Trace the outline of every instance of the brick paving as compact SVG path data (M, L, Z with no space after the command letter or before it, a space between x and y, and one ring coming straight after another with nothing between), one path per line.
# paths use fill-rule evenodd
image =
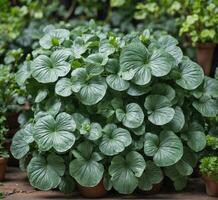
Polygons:
M4 193L5 197L4 200L46 200L53 199L57 200L72 199L78 200L83 198L76 192L70 195L64 195L57 191L40 191L35 189L29 185L25 172L20 172L18 168L13 168L11 167L7 169L6 180L0 186L0 191ZM111 199L115 200L122 199L144 199L157 200L170 199L175 200L179 199L192 200L217 200L218 198L213 198L206 195L203 183L198 179L193 179L189 182L188 187L185 191L178 193L171 191L163 191L158 194L150 195L139 193L131 195L119 195L113 192L109 192L106 197L100 199L106 199L110 200Z

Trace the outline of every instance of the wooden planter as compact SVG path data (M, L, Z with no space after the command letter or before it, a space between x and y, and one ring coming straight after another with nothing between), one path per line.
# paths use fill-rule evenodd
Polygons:
M214 51L216 46L216 44L212 43L204 43L200 44L197 44L197 53L196 51L197 55L196 54L197 58L197 61L199 65L201 65L204 71L205 75L210 75L212 63Z
M104 187L103 181L101 181L101 182L96 185L97 186L91 187L85 187L78 184L78 190L81 195L87 198L99 198L105 196L107 192Z
M209 177L205 175L202 177L205 183L206 189L207 194L210 196L214 196L218 197L218 182L217 182L213 180Z

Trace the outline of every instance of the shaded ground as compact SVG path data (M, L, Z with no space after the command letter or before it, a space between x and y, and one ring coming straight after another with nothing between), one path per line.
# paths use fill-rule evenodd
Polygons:
M30 186L27 180L25 173L21 172L16 168L8 168L8 171L6 175L6 179L4 183L0 187L0 191L4 193L5 197L4 200L38 200L59 199L57 200L66 199L82 199L77 192L70 195L64 195L57 191L52 191L44 192L36 190ZM190 180L189 186L187 190L181 193L169 192L164 191L160 193L155 195L139 194L130 195L126 196L124 195L120 195L110 192L104 199L111 199L115 200L122 199L153 199L157 200L166 199L173 199L200 200L214 200L218 198L208 197L205 193L204 186L201 181L197 179Z

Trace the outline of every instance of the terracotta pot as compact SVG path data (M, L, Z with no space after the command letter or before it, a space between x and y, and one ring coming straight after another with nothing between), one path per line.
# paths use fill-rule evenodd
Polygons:
M5 175L7 163L7 159L2 157L0 157L0 181L3 181L5 179Z
M197 61L199 65L201 65L204 71L205 75L210 75L212 62L213 58L214 51L216 46L216 44L210 43L204 43L200 44L197 44Z
M85 187L78 184L78 189L80 194L85 197L88 198L97 198L105 196L107 192L104 187L103 181L100 182L100 183L93 187Z
M209 177L205 175L202 177L205 183L206 187L206 191L209 196L218 196L218 181L215 181L213 180Z

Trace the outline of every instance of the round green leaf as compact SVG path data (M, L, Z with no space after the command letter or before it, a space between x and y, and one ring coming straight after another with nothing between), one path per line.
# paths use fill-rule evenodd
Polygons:
M112 159L111 164L109 168L109 174L110 174L113 187L115 190L122 194L130 194L135 190L138 185L138 179L142 174L146 166L146 164L142 155L135 151L133 151L128 153L125 157L119 156L121 155L116 156Z
M90 143L84 142L78 146L78 153L82 156L77 156L77 158L71 161L69 166L70 174L80 185L87 187L93 187L95 186L102 180L104 171L104 166L100 163L97 161L100 160L95 158L97 157L92 155L95 154L92 152L93 148L93 147Z
M41 38L39 42L41 47L43 47L45 49L49 49L53 46L57 46L61 44L67 39L69 38L70 34L70 32L68 30L64 29L54 29L56 30L52 30Z
M190 148L191 149L196 152L202 151L205 148L206 144L206 137L203 131L205 130L198 124L199 123L193 122L188 126L187 131L186 129L182 135L181 135L183 139L187 141L187 143Z
M146 164L146 168L142 175L139 179L139 188L142 190L147 191L151 190L154 184L156 184L160 183L163 179L163 174L161 168L155 165L152 161L148 161Z
M31 76L31 66L30 62L24 62L20 67L18 71L16 72L15 77L16 81L20 86L24 84L27 79Z
M22 132L25 130L21 130L17 132L13 138L12 144L10 148L12 154L16 159L20 159L25 156L28 152L30 148L29 149L29 144L26 142L24 136L23 138L24 133Z
M145 135L144 152L147 156L153 156L154 163L158 166L162 167L169 166L174 164L180 160L183 154L183 146L181 141L179 137L171 131L161 131L159 139L158 136L154 134L148 133Z
M88 121L86 121L82 123L82 126L80 130L80 134L83 134L87 139L92 140L98 140L102 135L102 128L100 124L96 123L91 123Z
M106 80L108 85L113 89L117 91L122 91L127 90L129 86L129 82L125 80L124 80L118 75L112 74L114 75L111 75L107 76Z
M81 114L79 113L74 113L72 116L76 124L76 129L79 130L81 129L83 122L88 121L90 121Z
M127 94L129 94L131 96L140 96L147 93L151 90L151 87L150 87L146 85L147 86L142 86L136 85L131 83L129 88L127 92Z
M218 80L208 77L205 77L204 81L203 90L203 94L207 94L206 95L211 97L216 98L218 97Z
M125 147L129 146L131 144L132 140L131 136L128 130L121 128L116 128L118 127L114 124L108 124L104 127L103 131L104 133L100 143L99 146L100 151L104 154L108 156L112 156L124 151Z
M153 42L149 45L149 49L160 49L168 53L173 56L176 61L177 64L181 62L183 55L182 50L177 46L178 42L176 39L169 35L163 35L165 36L161 36L157 41Z
M52 53L51 57L49 57L45 55L41 55L34 59L31 66L32 68L32 75L38 82L45 83L49 83L57 81L58 77L62 77L66 75L70 70L70 64L65 61L69 56L69 52L64 50L57 50Z
M120 112L116 112L117 119L122 122L125 127L132 128L137 128L142 125L142 124L144 120L144 114L141 108L138 104L134 103L131 103L126 106L126 110L125 114L124 111L122 117L120 117L122 113Z
M35 128L34 137L35 141L37 142L39 146L42 150L47 151L51 149L52 147L58 152L64 152L71 148L73 145L75 141L75 137L72 132L75 130L76 126L75 122L71 116L69 114L65 113L61 113L57 115L56 119L54 119L54 117L50 115L48 115L39 119L36 123L34 127Z
M182 110L178 105L175 109L175 114L172 120L168 123L164 125L164 129L168 130L172 130L173 132L177 133L182 130L182 127L183 129L185 122L185 118Z
M37 96L35 98L35 103L39 103L44 100L47 96L48 95L48 91L45 89L43 90L39 90Z
M173 65L172 57L169 54L159 50L154 50L150 55L146 47L139 41L135 41L130 44L125 48L123 50L121 53L120 60L120 64L122 73L125 80L132 80L135 84L140 85L144 85L150 82L151 78L151 75L158 77L164 76L168 74L170 71Z
M81 58L81 55L85 53L87 49L87 48L84 41L81 37L77 37L73 42L73 44L72 48L73 54L75 58Z
M205 117L215 117L218 113L218 108L217 110L218 104L218 100L207 96L203 96L205 97L202 97L198 100L197 100L192 103L193 107Z
M71 95L73 91L72 90L72 83L70 79L68 78L63 78L61 79L57 82L55 86L55 90L56 94L60 95L61 96L66 97Z
M163 125L168 123L173 119L175 112L175 111L171 106L171 104L168 98L164 96L160 95L150 95L146 97L144 105L149 115L148 118L149 122L150 120L153 124L158 125Z
M57 187L61 180L61 176L63 176L65 169L64 160L59 156L52 154L51 154L46 158L42 156L37 156L32 158L27 168L27 174L31 185L41 190L49 190Z
M106 40L102 40L100 41L99 52L108 56L114 53L116 49L115 48L110 42L111 41Z
M104 78L102 77L88 77L88 75L85 69L81 68L77 68L79 69L74 70L71 75L72 77L72 90L75 92L77 92L77 94L81 102L86 105L93 105L97 103L101 100L102 100L106 93L107 87L107 85Z
M16 159L20 159L24 157L28 152L30 148L29 149L29 144L33 142L34 141L33 136L33 132L34 132L32 124L28 124L25 128L18 131L13 138L12 142L11 149L10 148L12 154Z
M187 57L183 57L182 61L179 65L178 69L180 73L180 78L176 80L176 83L183 88L189 90L193 90L197 88L202 82L204 78L204 76L203 69L197 64L193 62L188 58Z
M166 97L171 101L175 98L176 94L174 89L169 85L162 83L158 83L154 85L153 84L152 90L152 94L154 94L161 95Z
M145 132L145 124L144 123L139 127L131 130L137 135L143 135Z
M137 85L144 85L148 84L151 80L152 75L151 72L150 68L147 66L148 67L141 68L136 72L132 80L132 82L133 82Z

